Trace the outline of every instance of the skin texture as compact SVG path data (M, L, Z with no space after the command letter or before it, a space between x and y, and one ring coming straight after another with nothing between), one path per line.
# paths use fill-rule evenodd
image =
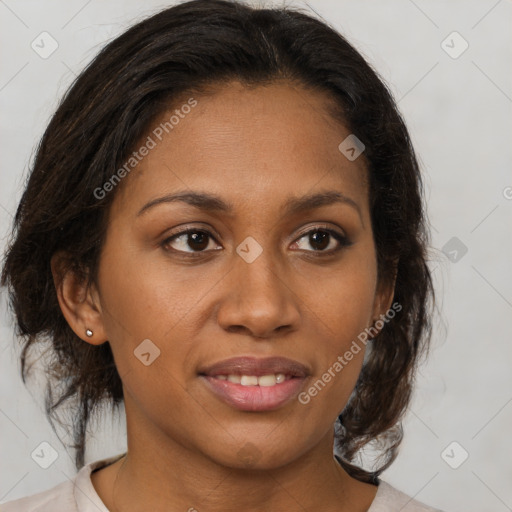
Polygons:
M337 148L350 131L327 114L327 96L284 82L249 88L234 81L205 96L194 96L198 103L122 182L111 209L106 243L101 256L98 285L88 290L69 273L57 284L60 306L70 326L84 341L96 345L109 341L123 383L127 421L128 457L91 475L94 487L111 511L162 510L254 511L279 510L367 511L378 488L351 478L333 459L333 426L353 390L363 362L364 349L305 406L295 399L275 411L242 412L217 399L197 375L199 368L235 356L284 356L300 361L312 371L303 389L307 389L348 349L357 335L390 307L393 287L378 282L364 157L349 161ZM137 216L144 204L163 195L183 190L209 192L233 204L233 213L207 212L181 202L163 203ZM358 208L340 202L288 215L279 213L287 198L334 190L352 199ZM332 229L349 238L351 245L343 247L333 237L315 245L306 233L313 229ZM150 339L162 353L147 367L133 353L144 339ZM248 264L235 250L250 235L264 250L256 260ZM210 231L200 250L186 235L163 244L178 228ZM248 452L254 456L251 466L241 454ZM55 256L51 264L57 277L58 260ZM85 337L85 328L93 329L93 337ZM320 255L339 247L332 257ZM195 252L196 260L181 255ZM171 111L154 123L170 118Z

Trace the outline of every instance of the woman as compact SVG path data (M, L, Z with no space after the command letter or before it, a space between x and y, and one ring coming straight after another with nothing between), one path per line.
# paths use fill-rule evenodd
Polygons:
M16 215L12 241L5 255L1 284L8 286L24 347L22 373L29 350L44 334L56 356L47 371L51 388L47 410L50 419L67 398L78 399L74 427L77 477L47 491L2 505L4 511L54 511L216 510L433 511L380 479L379 474L394 461L401 438L400 420L409 402L415 369L430 340L433 291L425 254L428 246L419 169L406 127L385 85L360 55L340 34L308 15L289 9L259 9L225 0L194 0L167 9L137 24L106 46L71 86L45 132ZM128 452L84 466L86 424L93 411L107 403L116 406L125 402ZM379 447L381 465L370 471L354 463L366 445Z

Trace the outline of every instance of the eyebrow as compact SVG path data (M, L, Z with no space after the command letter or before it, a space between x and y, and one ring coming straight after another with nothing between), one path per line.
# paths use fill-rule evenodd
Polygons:
M205 192L192 192L184 191L166 195L152 200L143 206L137 214L138 217L157 205L175 202L183 202L206 212L233 213L234 207L232 203L226 201L218 196ZM357 211L362 222L363 222L362 215L359 205L352 199L337 191L323 191L318 193L306 195L301 197L292 197L287 200L281 208L282 215L290 215L338 203L349 205Z

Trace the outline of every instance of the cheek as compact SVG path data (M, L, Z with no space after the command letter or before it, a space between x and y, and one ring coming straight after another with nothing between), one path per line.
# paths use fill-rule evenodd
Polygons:
M313 303L318 305L315 308L331 336L329 346L333 349L343 350L345 345L371 324L373 313L377 280L375 260L373 254L372 246L369 246L367 251L363 246L357 251L353 251L340 266L325 276L324 285L316 291Z
M370 249L354 255L337 271L332 273L329 280L325 280L322 292L310 295L309 301L319 330L324 333L318 341L319 347L315 354L316 364L315 377L304 393L302 403L309 404L330 418L336 418L346 404L359 376L363 362L366 346L365 329L371 325L372 321L376 282L375 263Z
M152 336L159 339L172 330L174 325L199 301L202 295L201 286L202 280L198 279L194 282L190 280L191 273L181 271L176 267L172 267L162 255L160 248L142 248L135 245L133 236L127 228L113 226L101 259L99 278L102 286L102 307L104 303L113 338L129 336L141 340Z
M139 255L134 251L105 257L104 264L102 301L106 304L104 320L107 336L111 345L117 370L122 380L127 407L133 415L142 412L156 424L164 418L167 425L182 424L182 411L191 408L184 384L186 364L190 357L192 335L188 315L193 316L193 305L197 303L202 294L200 290L194 287L157 265L145 265Z
M101 303L106 334L114 354L116 365L121 376L133 371L138 373L146 367L145 362L154 361L148 368L155 367L143 377L154 381L155 369L161 361L179 361L184 358L187 350L186 343L173 344L173 358L169 357L167 353L172 341L180 333L179 338L187 340L187 336L182 331L187 324L186 317L201 296L201 291L192 286L167 268L163 268L159 262L152 262L139 250L132 249L119 235L111 238L105 248L101 261L99 277L101 285ZM124 247L129 249L115 251L113 247Z

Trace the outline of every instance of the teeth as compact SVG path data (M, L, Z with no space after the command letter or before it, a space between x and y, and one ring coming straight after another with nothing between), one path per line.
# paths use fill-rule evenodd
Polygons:
M254 376L250 376L242 375L240 378L240 384L244 386L254 386L258 385L258 377Z
M269 387L284 382L286 378L285 374L280 373L278 374L271 374L258 377L259 376L239 375L231 374L227 376L225 375L218 375L214 377L220 380L226 380L230 382L240 384L244 386L258 386Z
M259 377L258 380L258 385L263 386L272 386L278 383L282 383L285 379L285 375L283 374L275 374L277 375L270 374L272 375L267 375Z

